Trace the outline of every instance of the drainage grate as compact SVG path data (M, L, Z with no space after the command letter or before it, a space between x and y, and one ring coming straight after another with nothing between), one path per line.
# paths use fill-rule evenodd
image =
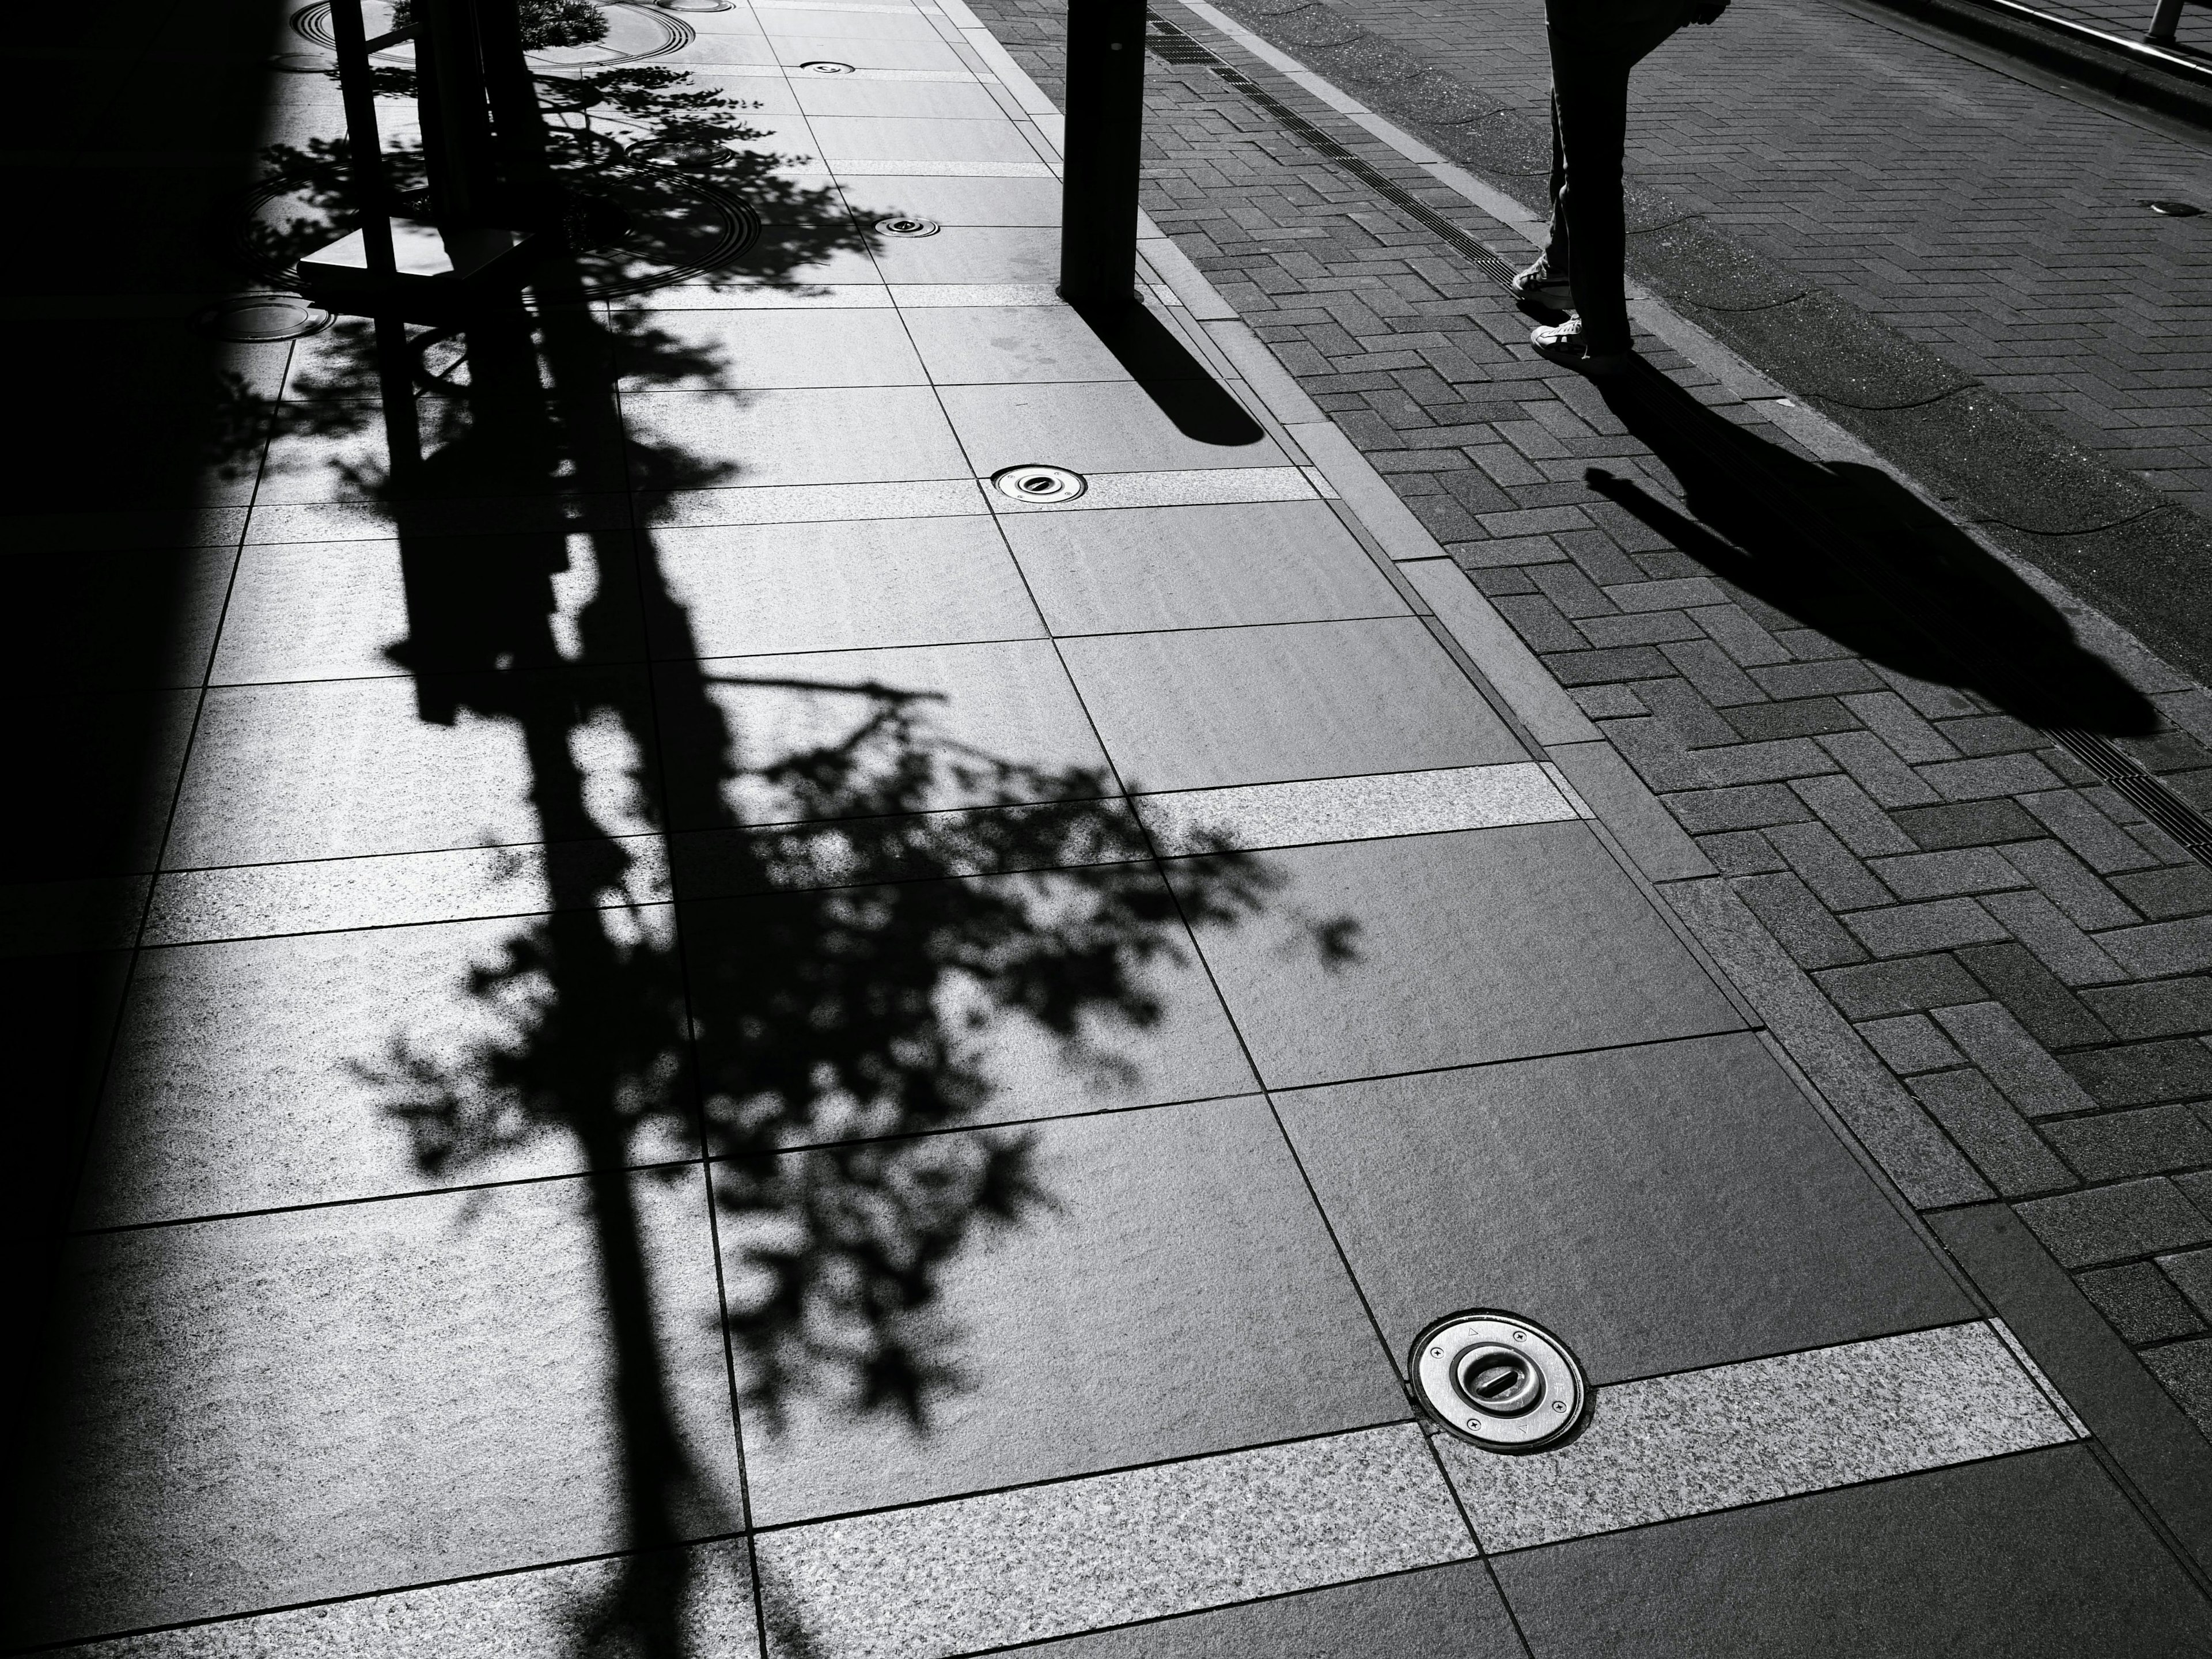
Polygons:
M1498 283L1509 283L1515 270L1493 251L1410 193L1407 190L1177 27L1154 16L1149 47L1165 63L1206 66L1236 91L1274 118L1293 137L1364 184L1458 252L1486 276Z
M1409 1350L1407 1370L1419 1401L1443 1426L1458 1437L1493 1451L1528 1453L1556 1443L1574 1431L1582 1421L1589 1395L1581 1368L1564 1344L1542 1328L1512 1314L1494 1310L1470 1310L1437 1321L1420 1334Z
M2203 209L2191 203L2167 199L2148 199L2141 204L2154 213L2165 216L2185 217L2198 216L2203 213Z
M2212 823L2156 777L2144 771L2114 744L2098 734L2074 728L2045 726L2039 728L2097 774L2115 791L2201 863L2212 866Z
M942 227L936 222L915 216L896 216L875 221L874 228L880 234L897 238L913 239L927 237L938 234Z
M798 67L802 70L822 75L846 75L856 72L854 64L836 60L809 60L801 63Z

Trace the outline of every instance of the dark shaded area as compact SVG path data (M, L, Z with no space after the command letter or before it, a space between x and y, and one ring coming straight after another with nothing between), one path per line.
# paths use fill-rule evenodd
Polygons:
M866 242L835 195L779 181L722 100L670 71L628 70L570 77L556 112L584 82L684 166L574 138L574 125L531 135L556 185L621 200L637 233L551 257L534 270L532 291L438 326L343 319L278 401L276 374L245 372L183 334L189 409L164 501L188 501L210 465L242 501L270 433L381 434L386 457L346 477L352 497L380 507L399 540L408 628L389 654L414 679L422 720L499 720L520 736L555 911L524 925L455 992L504 1012L503 1034L457 1061L426 1057L398 1034L386 1052L360 1056L428 1171L449 1179L538 1137L565 1136L585 1153L609 1342L627 1555L615 1589L573 1617L580 1653L661 1656L683 1651L692 1539L742 1528L690 1466L674 1422L639 1205L639 1145L691 1144L709 1159L738 1392L758 1431L803 1393L927 1427L961 1376L957 1336L938 1305L938 1275L976 1234L1049 1205L1022 1130L932 1133L988 1121L994 1087L981 1039L994 1020L1022 1019L1043 1032L1073 1070L1116 1065L1111 1035L1161 1018L1147 969L1189 951L1188 926L1232 926L1258 911L1278 883L1262 860L1220 848L1171 894L1104 773L1041 768L945 738L931 694L871 681L799 684L706 671L647 532L577 507L740 480L743 471L626 436L615 388L697 383L717 366L635 314L608 322L590 300L666 279L688 263L684 193L701 182L754 194L764 226L750 252L710 278L718 288L794 285L823 254ZM143 710L100 743L88 781L80 715L28 798L88 805L92 836L72 820L46 828L37 873L150 867L185 743ZM36 1085L89 1101L125 979L119 954L34 963L13 1005ZM314 143L270 152L283 210L244 240L264 269L333 239L355 211L343 147ZM636 902L633 848L602 823L579 734L613 726L634 757L626 781L647 822L685 826L672 908ZM80 1111L19 1095L31 1156L13 1164L47 1240L58 1240ZM720 691L775 688L836 710L833 736L781 753L738 729ZM189 617L173 597L106 649L140 662L173 647ZM556 638L554 578L580 559L595 567L572 655ZM1142 326L1121 333L1157 382L1178 386L1176 362ZM176 684L187 716L213 636L210 616ZM107 583L78 578L90 639L108 627ZM77 431L86 477L109 478L116 454ZM1316 923L1313 948L1332 960L1349 954L1343 930ZM647 637L664 660L652 676L599 666L641 659ZM733 804L741 787L776 807L750 823ZM1222 411L1198 396L1179 404L1224 431ZM395 174L420 180L420 155L393 149ZM224 106L259 114L253 87ZM138 785L149 750L169 769Z
M1584 475L1590 485L1728 582L1857 653L1918 678L1971 688L2031 725L2072 726L2113 736L2146 734L2158 726L2154 706L2107 665L2079 647L2065 618L2029 586L1884 471L1855 465L1823 465L1735 425L1655 372L1598 383L1608 407L1679 482L1686 514L1631 480L1595 467Z
M1077 306L1078 313L1179 431L1195 441L1227 447L1257 443L1265 436L1264 429L1164 324L1141 303Z
M0 673L10 708L8 811L0 854L10 884L8 954L0 957L0 1041L9 1059L4 1109L8 1152L1 1160L0 1420L18 1425L43 1340L53 1275L89 1116L106 1062L143 895L132 878L149 868L173 792L212 627L199 577L204 556L227 562L226 526L202 518L198 465L220 427L224 370L234 355L184 326L195 295L234 280L200 246L204 215L246 180L270 71L263 46L280 13L267 3L192 10L131 0L98 11L58 7L10 16L7 45L16 132L3 173L21 235L3 280L15 313L8 352L16 412L0 463L11 521L0 535L10 595L0 628ZM0 1451L11 1489L23 1448L12 1431Z

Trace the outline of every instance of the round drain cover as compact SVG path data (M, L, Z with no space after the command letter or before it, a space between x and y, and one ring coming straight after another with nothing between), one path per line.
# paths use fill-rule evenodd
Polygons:
M2200 216L2205 210L2192 204L2179 200L2154 199L2144 201L2143 204L2157 214L2166 216L2188 217Z
M235 296L198 313L192 320L198 331L217 339L245 343L276 342L310 336L331 326L333 314L295 295L265 293Z
M800 69L818 74L830 75L842 75L855 73L854 66L849 64L834 60L808 60L799 65Z
M1540 1327L1509 1313L1472 1310L1437 1321L1420 1334L1409 1352L1408 1370L1421 1404L1455 1436L1493 1450L1526 1453L1555 1443L1573 1431L1582 1420L1589 1395L1580 1366L1563 1343Z
M874 228L879 234L897 238L921 238L937 234L941 228L938 222L923 218L903 216L896 216L877 220Z
M992 483L1000 492L1014 500L1037 502L1050 502L1071 500L1085 493L1086 480L1079 474L1064 468L1038 463L1006 468L993 475Z

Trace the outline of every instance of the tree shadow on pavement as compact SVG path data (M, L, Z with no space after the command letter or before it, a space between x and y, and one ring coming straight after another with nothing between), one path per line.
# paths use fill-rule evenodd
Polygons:
M1862 465L1816 463L1735 423L1642 366L1631 375L1595 382L1608 408L1678 482L1683 506L1672 506L1632 479L1595 467L1584 473L1587 483L1729 584L1862 656L1915 678L1968 689L2031 726L2075 727L2116 737L2155 731L2157 712L2142 693L2076 640L2066 617L2007 566L1883 471Z
M1152 969L1188 957L1192 928L1237 925L1266 907L1279 880L1263 860L1218 845L1170 890L1136 820L1103 770L1036 764L957 740L941 726L938 693L878 682L709 672L648 527L600 524L581 503L736 482L743 468L624 430L616 388L712 379L714 351L598 316L579 261L556 257L536 273L534 309L515 301L441 329L353 328L295 391L294 428L342 434L381 421L388 465L356 465L349 487L386 514L398 535L409 628L388 655L415 677L420 719L503 720L520 736L554 910L520 926L461 988L501 1017L502 1034L455 1061L423 1054L401 1036L360 1062L429 1175L460 1180L521 1147L558 1137L579 1149L587 1174L609 1341L627 1549L615 1587L573 1617L578 1653L673 1656L692 1650L693 1541L744 1527L704 1478L676 1419L640 1183L696 1179L703 1151L726 1284L722 1310L745 1432L773 1432L802 1395L928 1431L934 1407L962 1386L960 1333L939 1301L942 1271L975 1237L1051 1206L1026 1129L993 1127L989 1029L1018 1019L1053 1042L1073 1073L1118 1064L1109 1034L1143 1029L1163 1018ZM674 895L608 818L615 798L669 846ZM745 695L807 703L801 738L743 729ZM1343 926L1311 922L1312 948L1333 961L1352 954ZM795 1613L769 1608L781 1652L809 1650ZM486 502L514 524L554 517L548 528L471 532ZM571 617L556 617L556 580L595 596ZM671 1144L691 1147L690 1161L641 1173ZM820 248L836 228L802 226L791 247ZM653 664L636 665L639 610Z

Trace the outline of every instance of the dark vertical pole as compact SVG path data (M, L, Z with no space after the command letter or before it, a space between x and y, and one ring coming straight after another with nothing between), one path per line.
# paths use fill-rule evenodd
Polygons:
M394 278L395 261L389 217L392 204L384 168L375 112L372 77L360 0L332 0L331 16L339 64L342 97L347 120L349 164L356 196L361 203L367 267L372 276L386 284Z
M475 9L471 0L419 0L420 20L415 39L417 58L417 97L434 212L441 229L490 222L497 186L494 146Z
M1142 122L1146 8L1144 0L1069 0L1060 295L1073 305L1093 307L1124 307L1134 300L1139 152Z
M536 85L524 52L515 0L477 0L477 22L487 88L507 198L502 222L542 226L556 216L558 204L548 165L546 130Z

